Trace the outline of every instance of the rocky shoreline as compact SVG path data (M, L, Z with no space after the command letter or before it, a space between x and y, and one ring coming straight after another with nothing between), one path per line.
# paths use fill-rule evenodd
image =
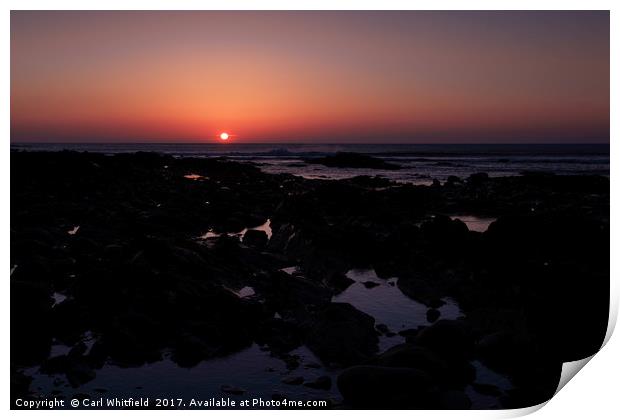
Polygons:
M470 408L467 386L497 398L497 408L526 407L548 400L557 387L562 362L588 357L600 348L606 331L609 305L609 178L597 176L557 176L536 172L517 177L491 178L482 173L427 186L394 183L374 176L335 181L305 179L285 174L265 174L255 166L218 159L177 158L149 153L107 155L92 153L11 151L11 398L37 395L24 368L38 366L40 375L60 375L58 394L67 397L94 378L106 362L132 368L161 360L165 351L179 367L190 368L203 361L233 354L254 344L286 364L292 386L339 390L334 408ZM372 268L381 279L396 278L394 286L408 297L429 307L426 327L392 332L352 305L331 300L353 283L346 273L353 268ZM337 378L298 379L299 360L290 352L306 345L326 368L337 369ZM510 378L513 388L506 392L476 380L474 361ZM449 217L455 213L497 217L485 233L470 231L462 221ZM456 300L465 316L455 320L439 319L446 296ZM400 335L404 342L380 353L379 338L388 334ZM68 354L49 356L54 342L70 347ZM270 230L251 228L267 224ZM238 293L247 287L251 294Z

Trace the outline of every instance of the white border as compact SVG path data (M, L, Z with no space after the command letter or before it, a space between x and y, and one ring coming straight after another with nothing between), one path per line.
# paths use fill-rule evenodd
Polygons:
M283 9L302 10L357 9L372 10L376 9L459 10L467 9L476 10L611 10L611 138L616 137L618 124L613 117L617 115L618 85L613 76L619 74L618 59L618 27L619 23L617 1L551 1L547 0L495 1L486 0L470 1L449 0L436 2L393 0L371 1L366 0L354 1L322 0L287 1L229 0L225 2L190 0L171 1L159 0L144 1L134 0L81 1L73 0L46 1L40 0L16 1L10 0L3 3L5 10L2 16L3 40L1 44L3 60L3 100L1 104L3 132L7 142L0 152L0 167L3 172L0 181L5 204L1 206L2 218L2 264L8 272L10 247L9 221L10 217L10 163L9 154L10 124L10 15L9 10L44 9L89 10L169 9L190 10L206 9L221 10L254 9L275 10ZM532 418L543 419L581 419L588 417L599 419L616 418L619 412L616 382L620 372L618 358L620 346L617 338L610 340L604 348L579 374L577 379L569 382L541 411L535 408L519 410L445 412L429 411L390 411L385 414L396 419L427 418L434 419L457 418L509 418L526 414L536 411ZM208 411L183 411L181 415L196 418L216 417L224 419L234 419L249 415L257 419L266 419L290 417L305 418L347 416L369 418L380 414L370 411L323 411L319 412L309 411ZM4 409L9 410L9 349L6 343L0 347L0 360L3 360L1 389ZM64 411L46 411L44 415L50 418L81 418L85 415L94 418L108 418L111 413L103 411ZM4 300L2 307L2 337L9 337L9 276L2 283L2 296ZM612 295L612 326L617 318L619 270L617 260L611 258ZM111 414L125 418L137 415L147 415L156 419L167 418L174 413L155 411L146 412L117 411ZM611 182L611 217L614 222L618 214L618 183ZM611 245L612 255L618 255L618 224L611 222ZM32 411L12 411L9 415L21 418L32 418L41 413ZM611 144L611 158L615 163L618 153L618 149ZM619 172L611 165L611 180L615 179Z

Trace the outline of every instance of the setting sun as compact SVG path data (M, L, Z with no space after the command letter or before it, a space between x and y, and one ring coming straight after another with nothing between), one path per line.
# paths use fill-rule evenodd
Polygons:
M227 141L229 139L229 135L228 134L224 132L225 133L221 133L219 137L221 141Z

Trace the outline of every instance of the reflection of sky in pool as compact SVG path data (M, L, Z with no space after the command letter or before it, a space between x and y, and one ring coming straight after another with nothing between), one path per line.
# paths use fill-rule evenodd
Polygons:
M396 332L406 329L430 325L426 318L427 306L404 295L396 285L397 279L393 278L385 280L378 277L372 268L363 270L350 270L346 275L356 282L338 295L333 297L332 302L348 302L361 311L373 316L376 324L386 324L391 331ZM511 385L509 380L489 369L478 361L471 362L476 370L476 382L495 385L502 391L510 389ZM479 409L498 408L497 398L478 393L469 385L465 391L472 401L472 408ZM442 298L447 303L439 308L441 315L439 319L456 319L463 315L455 301L449 298ZM384 351L396 345L404 343L405 339L399 335L389 337L382 335L379 342L380 351ZM369 289L362 283L370 281L380 284Z
M404 295L396 285L396 278L384 280L378 277L372 269L364 270L350 270L346 275L355 282L344 291L333 298L332 302L345 302L349 303L361 311L373 316L376 324L386 324L391 331L396 333L401 330L413 328L423 325L430 325L426 318L427 306ZM440 319L455 319L462 315L456 303L448 298L443 298L446 304L439 308L441 314ZM380 346L382 350L403 342L403 337L397 335L393 337L381 337ZM368 289L363 283L369 281L380 284Z
M495 218L479 217L471 215L458 215L450 217L453 219L458 219L465 223L470 231L479 232L484 232L488 229L489 225L497 219Z
M267 219L265 223L255 227L245 228L241 232L236 232L228 233L228 235L238 237L241 241L248 230L255 230L262 231L266 233L268 239L271 239L272 234L271 221L270 219ZM223 233L218 233L211 229L209 231L199 237L199 239L207 240L220 237Z
M35 375L32 388L45 395L50 395L53 389L61 388L63 397L71 397L78 393L85 393L93 397L102 396L106 398L121 397L179 398L207 400L213 398L228 398L238 401L245 399L260 398L271 400L274 393L278 393L290 399L315 400L321 399L340 398L335 385L337 371L328 371L323 368L308 368L305 364L318 362L317 358L306 348L302 346L291 353L301 356L300 367L292 372L287 371L284 361L269 356L269 351L262 351L257 344L251 346L230 356L205 361L192 368L181 368L169 359L135 368L122 368L108 363L98 371L95 379L78 388L70 388L65 383L59 384L56 378L65 378L61 375L55 376ZM332 376L333 385L330 391L317 390L301 385L292 385L282 384L281 379L288 376L303 376L305 381L311 381L322 375ZM220 388L226 384L246 390L243 395L233 395L225 393ZM34 374L38 368L28 369L27 374Z

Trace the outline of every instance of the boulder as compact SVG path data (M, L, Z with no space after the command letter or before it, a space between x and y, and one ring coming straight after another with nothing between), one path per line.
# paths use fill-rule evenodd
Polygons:
M480 394L485 395L497 397L502 395L502 391L496 386L491 384L475 383L471 385L474 390L475 391Z
M72 363L66 373L67 380L73 388L78 387L94 379L96 375L94 370L83 360L79 360Z
M470 175L468 178L468 183L471 185L477 186L487 182L489 180L489 176L488 173L482 172L478 172L480 173L475 173Z
M339 272L335 272L330 274L326 277L326 281L329 286L333 289L336 294L340 293L345 290L351 285L356 282L351 279L344 274Z
M438 408L446 410L466 410L471 408L472 403L470 399L464 392L457 390L448 390L439 394L438 399Z
M480 339L476 345L476 353L479 359L486 365L499 372L506 373L519 369L520 365L526 364L530 357L531 349L528 349L524 342L520 340L514 335L507 332L500 331L486 335Z
M378 340L374 318L358 310L348 303L331 303L317 314L306 342L307 346L324 362L335 363L345 366L361 363L374 355L378 349Z
M455 360L464 360L468 358L472 355L474 347L474 339L470 328L464 321L458 320L441 320L424 329L417 335L417 343L432 350L445 359L450 361Z
M426 314L426 318L429 323L431 323L435 322L439 318L441 314L440 311L434 308L429 308Z
M458 176L450 175L447 179L446 186L447 186L451 187L461 183L462 182L460 178Z
M301 376L290 376L282 379L281 382L288 385L300 385L304 382L304 378Z
M351 404L355 408L390 409L423 408L429 408L429 397L435 389L435 384L431 377L423 371L418 369L375 366L366 366L362 365L349 368L345 370L338 376L337 383L338 388L347 403Z
M328 390L330 389L332 385L332 381L330 377L328 376L320 376L313 381L305 382L303 385L310 388L317 389Z
M376 327L377 331L378 331L382 334L387 334L391 332L388 326L384 324L377 324Z
M257 248L264 248L268 241L268 237L266 232L259 230L251 229L246 231L245 235L243 237L243 244L249 246Z
M438 378L445 375L448 366L444 361L431 351L426 348L410 344L400 344L387 350L378 356L374 361L378 366L406 368L412 368L424 371L433 377Z
M244 389L231 385L223 385L222 384L221 389L222 392L234 395L241 395L246 392Z

